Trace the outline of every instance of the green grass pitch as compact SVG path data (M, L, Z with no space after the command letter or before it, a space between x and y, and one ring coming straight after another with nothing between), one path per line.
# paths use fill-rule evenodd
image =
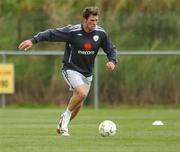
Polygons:
M180 109L156 108L109 108L96 110L85 108L84 107L77 117L70 123L70 137L64 137L57 135L55 131L57 124L59 115L64 109L48 108L33 109L11 108L0 109L0 152L180 152ZM112 137L101 137L98 132L98 126L100 122L107 119L111 120L116 123L118 129L116 135ZM164 122L164 126L152 126L152 122L156 120L160 120Z

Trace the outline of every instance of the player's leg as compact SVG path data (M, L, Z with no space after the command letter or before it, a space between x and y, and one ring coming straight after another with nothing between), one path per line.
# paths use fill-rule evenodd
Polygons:
M92 77L86 79L83 75L75 71L69 70L66 71L68 72L64 72L63 75L66 81L69 85L72 90L73 88L73 95L70 99L68 106L66 110L61 117L60 120L57 130L58 133L62 133L62 131L68 133L68 126L70 119L73 119L77 114L79 111L81 106L79 105L82 105L89 91L90 86L92 79ZM71 117L72 115L72 118Z
M64 113L63 116L63 121L61 127L62 130L66 130L68 133L68 125L73 112L73 111L77 112L76 110L78 109L75 109L79 107L78 106L82 104L88 93L88 91L85 85L82 85L75 87L73 94L73 95L70 99L67 109Z
M73 112L78 106L82 104L88 94L88 90L86 86L84 85L79 85L81 86L77 86L74 90L73 95L70 100L68 105L68 109Z
M88 92L87 88L83 85L81 85L76 87L75 88L73 92L73 96L70 99L68 106L66 110L61 117L60 120L57 130L58 133L62 133L62 135L67 136L69 136L68 129L68 125L71 118L71 115L73 119L77 114L80 109L80 105L82 104L88 93Z
M88 83L85 84L86 90L87 90L86 95L83 101L78 105L74 108L73 107L73 111L72 111L70 120L74 119L79 112L81 108L82 107L85 100L89 92L90 88L90 83L86 84Z
M79 112L82 106L83 106L83 102L75 108L72 112L71 116L70 121L75 118L75 117Z

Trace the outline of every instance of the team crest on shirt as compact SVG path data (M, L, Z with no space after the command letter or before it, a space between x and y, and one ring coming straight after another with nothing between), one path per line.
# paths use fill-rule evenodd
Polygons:
M98 35L94 35L93 38L93 39L96 43L99 39L99 36Z

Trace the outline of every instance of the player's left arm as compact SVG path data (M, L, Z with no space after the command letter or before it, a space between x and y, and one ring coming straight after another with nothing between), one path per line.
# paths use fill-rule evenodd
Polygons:
M117 52L116 48L112 43L107 34L108 33L104 33L104 36L102 40L102 44L101 46L104 51L107 55L108 60L109 60L106 64L106 68L111 71L112 69L113 71L117 62L117 55L116 51Z

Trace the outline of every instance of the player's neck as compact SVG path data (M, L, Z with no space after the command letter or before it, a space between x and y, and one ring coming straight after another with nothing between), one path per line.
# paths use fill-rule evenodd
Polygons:
M82 25L85 32L88 33L92 33L90 32L94 31L89 28L88 27L84 22Z

